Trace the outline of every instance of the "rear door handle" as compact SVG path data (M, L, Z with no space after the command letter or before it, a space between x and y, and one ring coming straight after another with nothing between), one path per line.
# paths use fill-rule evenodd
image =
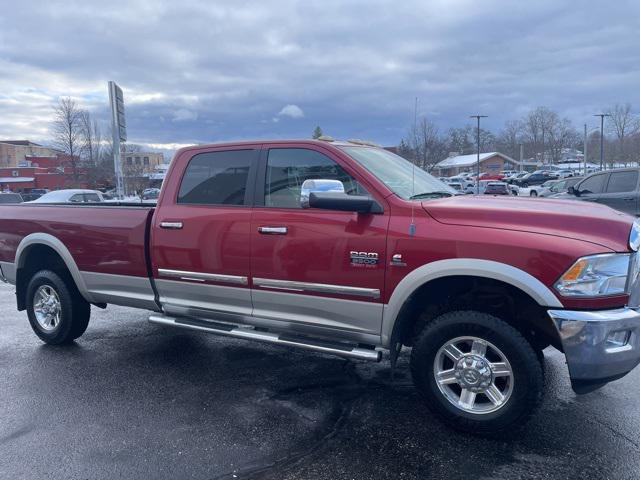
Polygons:
M272 235L286 235L288 231L288 230L286 226L262 226L258 228L259 233L263 234Z
M164 221L160 223L160 227L164 229L171 229L178 230L183 228L183 223L178 221L172 222Z

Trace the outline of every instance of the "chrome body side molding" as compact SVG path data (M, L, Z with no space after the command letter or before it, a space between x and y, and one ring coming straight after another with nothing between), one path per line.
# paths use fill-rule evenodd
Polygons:
M375 299L380 299L380 290L378 289L356 287L328 284L311 283L305 282L281 280L261 278L253 278L253 285L258 287L292 291L301 292L308 292L365 297Z
M182 280L201 281L208 281L238 285L244 286L248 285L248 278L243 276L238 276L222 274L216 274L197 272L173 270L159 268L158 272L161 276L174 278L178 278Z

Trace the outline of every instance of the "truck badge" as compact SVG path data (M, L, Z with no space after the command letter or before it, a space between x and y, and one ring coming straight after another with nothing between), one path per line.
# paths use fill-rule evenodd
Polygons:
M372 252L366 252L350 251L350 260L352 265L377 265L379 260L378 253Z

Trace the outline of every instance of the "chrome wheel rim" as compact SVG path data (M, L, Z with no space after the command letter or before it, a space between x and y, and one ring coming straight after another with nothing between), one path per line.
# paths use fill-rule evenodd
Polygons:
M61 303L57 293L54 288L48 285L42 285L35 291L33 303L35 316L38 323L41 328L46 331L53 331L60 324L61 310Z
M434 373L436 384L439 390L450 403L462 411L474 414L486 414L494 412L504 407L512 394L514 381L513 371L507 358L495 345L481 338L470 336L456 337L444 344L436 354L434 362Z

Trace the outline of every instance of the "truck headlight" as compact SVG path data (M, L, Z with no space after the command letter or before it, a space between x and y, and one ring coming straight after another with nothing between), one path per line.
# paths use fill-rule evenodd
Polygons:
M631 254L623 253L615 253L611 254L603 254L583 257L577 260L560 278L555 285L555 289L563 296L584 296L591 297L626 294L627 288L627 280L631 258Z

